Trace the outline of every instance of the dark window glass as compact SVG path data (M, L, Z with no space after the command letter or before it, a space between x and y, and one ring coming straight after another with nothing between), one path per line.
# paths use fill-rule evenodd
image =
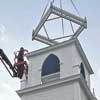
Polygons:
M81 72L82 76L83 74L84 80L85 78L85 72L83 63L80 64Z
M50 54L45 60L42 66L42 74L41 72L42 76L43 76L51 74L58 72L60 72L60 62L59 58L55 55L54 54Z

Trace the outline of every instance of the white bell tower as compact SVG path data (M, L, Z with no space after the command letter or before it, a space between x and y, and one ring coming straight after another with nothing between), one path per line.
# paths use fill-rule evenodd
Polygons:
M32 40L36 40L46 44L49 45L49 46L42 49L31 52L26 55L29 61L28 78L29 79L24 79L24 77L21 81L21 89L17 91L18 95L20 96L22 100L96 100L96 99L91 92L90 87L90 75L93 74L93 71L90 65L82 48L78 39L77 38L80 33L86 28L87 28L87 23L86 18L82 18L70 13L63 9L55 6L51 3L50 7L42 17L39 24L38 25L34 31L33 29ZM39 33L42 27L44 28L45 32L47 32L45 26L46 22L58 19L61 18L62 20L62 27L63 25L63 20L71 21L70 22L72 27L72 23L77 24L76 30L73 31L73 34L64 36L62 37L58 37L55 39L48 38L48 34L47 37L42 35ZM50 17L52 15L57 17L53 18ZM61 42L57 39L61 39L64 38ZM56 24L55 27L56 29Z

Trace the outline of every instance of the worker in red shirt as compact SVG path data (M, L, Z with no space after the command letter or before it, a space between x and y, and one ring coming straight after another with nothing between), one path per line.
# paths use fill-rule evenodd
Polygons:
M26 74L26 78L27 78L28 70L28 66L26 61L24 61L24 58L25 52L28 53L28 50L27 50L22 47L21 46L20 50L14 53L15 55L15 60L14 58L15 63L14 66L16 67L18 75L18 76L21 80L25 71ZM16 60L17 58L17 62Z

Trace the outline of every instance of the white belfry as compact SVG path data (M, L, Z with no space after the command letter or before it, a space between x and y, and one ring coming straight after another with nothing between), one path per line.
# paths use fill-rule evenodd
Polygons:
M18 95L20 96L22 100L94 100L96 99L91 92L90 87L90 75L93 74L93 71L83 50L78 39L77 38L79 34L83 31L83 29L87 27L86 18L84 19L70 13L64 10L54 6L51 4L50 8L47 11L36 28L33 32L32 39L34 39L49 45L48 47L38 50L26 54L26 56L29 61L28 75L28 79L27 80L23 79L21 81L21 89L17 91ZM54 40L49 39L37 33L39 32L41 28L48 19L51 13L58 15L58 16L71 21L79 25L79 27L76 31L71 37L70 39L62 42L58 42Z

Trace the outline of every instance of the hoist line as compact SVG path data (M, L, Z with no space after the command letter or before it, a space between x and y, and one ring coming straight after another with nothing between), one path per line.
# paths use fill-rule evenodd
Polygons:
M63 18L61 18L62 25L62 29L63 35L64 37L64 25ZM62 0L60 0L60 7L62 10Z
M48 1L43 11L41 18L42 19L46 11L49 4L50 0L48 0ZM56 1L54 0L50 1L52 2L52 4Z
M71 28L73 33L74 33L74 29L71 21L70 22Z
M45 25L43 25L43 27L48 39L50 39L47 31Z
M73 1L74 0L70 0L71 2L71 3L79 16L80 16L80 14L76 6Z
M50 0L48 0L48 1L43 11L41 18L42 19L46 11L49 4Z

